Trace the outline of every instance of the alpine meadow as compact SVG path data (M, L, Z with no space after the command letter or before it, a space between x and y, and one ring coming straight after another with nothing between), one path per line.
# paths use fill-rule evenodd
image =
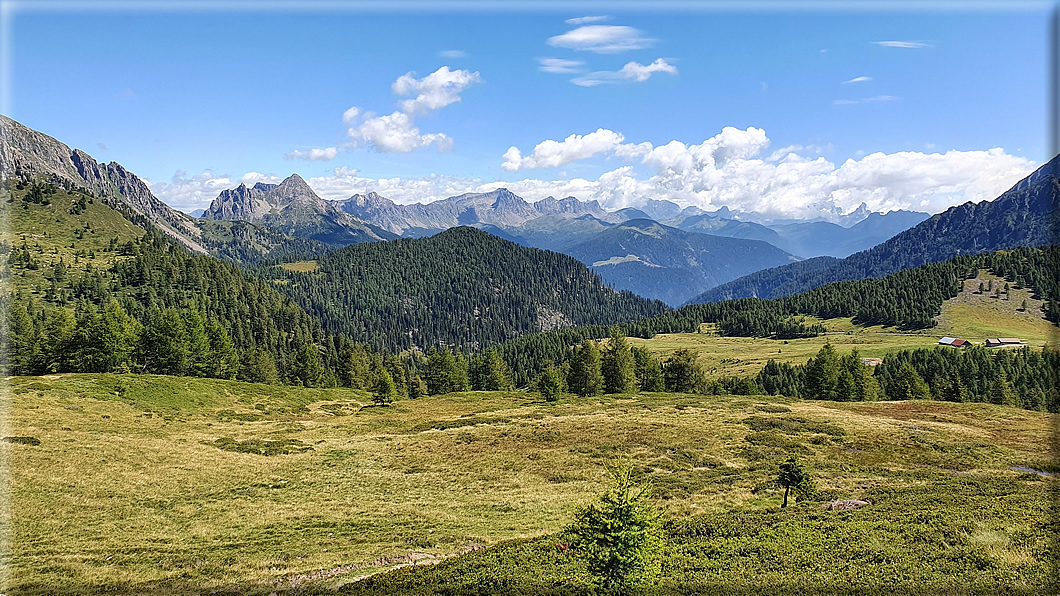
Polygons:
M703 0L683 4L491 5L230 2L108 3L9 3L0 17L0 487L0 595L187 594L325 595L600 594L1060 594L1060 248L1055 227L1060 195L1060 133L1055 112L1058 14L1050 2L968 7L960 3L737 7Z

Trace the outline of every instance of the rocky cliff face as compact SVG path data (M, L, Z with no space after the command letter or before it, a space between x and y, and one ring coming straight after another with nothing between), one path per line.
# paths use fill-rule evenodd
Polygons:
M333 246L344 246L350 244L394 238L394 234L362 221L343 211L336 205L319 197L298 174L293 174L278 184L258 183L249 188L244 184L220 193L203 215L202 219L230 221L242 221L269 226L292 236L320 241Z
M531 204L505 188L484 193L468 193L426 204L398 205L374 192L363 195L357 194L344 201L336 203L344 211L398 235L422 235L461 225L492 226L503 229L510 229L540 217L556 215L570 217L589 215L605 219L608 215L596 201L583 202L571 196L560 200L550 197Z
M200 233L192 218L171 208L154 196L144 182L117 163L100 164L82 150L71 150L68 146L49 136L29 128L7 117L0 116L0 179L54 177L65 180L99 195L117 200L135 213L144 217L196 252L208 252L198 241Z

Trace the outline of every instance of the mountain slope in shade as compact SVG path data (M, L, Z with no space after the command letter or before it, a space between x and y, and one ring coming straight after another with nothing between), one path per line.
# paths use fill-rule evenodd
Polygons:
M342 211L335 205L319 197L298 174L293 174L278 184L255 183L251 188L242 183L234 189L222 191L202 216L203 220L242 221L268 226L291 236L310 239L336 246L395 238L395 235L358 219Z
M831 222L802 222L772 225L771 229L778 233L778 246L785 246L789 251L802 256L829 256L842 258L872 247L930 218L930 214L903 210L885 213L869 213L864 219L847 228Z
M796 258L765 242L693 233L663 225L648 218L629 221L599 232L593 238L564 250L593 269L603 279L617 288L628 290L645 297L661 300L671 305L679 305L707 289L754 271L791 262Z
M560 200L549 197L531 204L505 188L484 193L468 193L425 204L400 205L375 193L353 195L348 199L335 203L343 211L398 235L409 237L420 237L458 226L491 225L506 229L539 217L554 215L573 217L588 215L604 218L609 216L596 201L583 202L571 196Z
M1023 246L1034 247L1055 243L1053 214L1060 203L1060 181L1057 176L1060 160L1058 155L994 200L955 206L876 246L823 267L825 261L811 260L755 273L714 288L693 299L690 303L702 303L744 297L774 298L799 293L833 282L884 276L898 271L959 256Z
M480 348L531 332L589 324L611 324L630 321L669 311L665 304L609 288L583 264L568 256L518 245L471 227L457 227L427 238L358 244L339 249L317 260L317 268L310 272L289 271L279 267L258 269L262 275L287 282L276 286L334 331L393 350L416 346L426 348L441 344Z

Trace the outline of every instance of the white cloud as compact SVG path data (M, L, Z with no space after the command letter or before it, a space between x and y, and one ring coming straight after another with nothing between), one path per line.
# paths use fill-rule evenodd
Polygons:
M614 151L625 139L622 135L610 130L601 128L596 131L585 135L572 134L562 141L546 140L538 144L530 155L524 158L519 149L513 146L503 156L505 160L501 167L508 171L516 171L521 168L532 169L561 167L570 163L601 153Z
M888 95L878 95L876 96L862 99L863 102L873 103L876 102L886 102L895 101L901 98L889 95Z
M586 16L584 17L573 18L565 20L565 23L569 25L583 25L588 23L599 22L609 20L610 17L606 16Z
M541 58L539 61L539 70L544 72L565 74L581 72L583 69L584 62L580 61L554 58Z
M643 82L648 80L654 72L663 72L677 75L677 68L660 58L645 66L636 62L629 62L620 71L597 71L572 79L573 83L580 86L590 87L605 84L628 81Z
M617 53L646 48L653 44L655 40L644 37L640 30L627 26L601 25L586 25L557 36L550 37L547 41L550 46L604 54Z
M392 86L393 93L400 95L409 95L417 92L416 98L401 101L399 105L406 114L424 113L430 111L437 110L460 100L458 94L470 84L481 81L479 73L462 70L451 71L446 65L436 71L420 79L416 79L411 72L399 77Z
M600 130L595 144L575 135L562 142L545 141L526 159L513 147L505 156L504 168L541 167L570 163L581 156L608 154L640 162L655 171L649 177L638 176L632 166L624 166L600 176L596 181L525 181L482 185L524 189L527 200L569 192L584 200L596 199L609 208L636 206L649 198L666 199L711 210L722 206L775 218L835 218L856 208L864 201L874 211L909 209L937 212L959 203L992 199L1034 169L1033 162L1000 150L933 153L904 152L891 154L875 153L856 160L850 159L838 166L821 157L807 157L804 153L820 153L825 148L788 146L762 157L770 142L764 130L752 127L744 130L726 126L720 134L692 146L676 140L663 145L624 143L619 132Z
M440 52L439 51L439 56L445 58L454 59L467 58L467 53L462 50L445 50Z
M849 84L863 82L867 82L872 80L872 78L867 76L859 76L843 82L842 84Z
M294 159L312 161L330 161L336 158L338 154L338 150L335 146L322 149L318 148L313 148L307 151L295 150L284 155L285 159L291 160Z
M392 152L405 153L434 145L441 151L451 150L453 143L452 138L442 133L422 134L414 121L416 116L438 110L461 100L459 93L472 83L481 81L479 73L465 70L450 70L448 66L444 66L422 78L416 78L411 71L398 78L392 85L392 91L398 95L416 95L413 99L402 100L399 104L401 110L387 115L378 116L373 112L362 112L359 107L351 107L343 115L343 122L348 125L347 134L352 138L355 145L362 144L381 152Z
M215 175L210 169L189 178L186 172L177 170L168 182L148 182L149 189L159 198L172 207L185 212L207 207L220 192L233 186L233 182L228 175Z
M875 41L874 44L884 47L901 48L913 49L928 48L932 47L931 44L920 41Z
M360 116L361 112L360 108L355 106L350 108L345 111L342 117L342 121L347 124L351 124Z
M421 134L419 129L414 124L412 116L404 112L396 111L388 115L376 116L371 112L367 112L361 125L348 128L348 135L355 140L355 143L360 142L380 152L408 153L420 148L424 148L434 144L442 151L451 149L453 142L449 136L439 133Z

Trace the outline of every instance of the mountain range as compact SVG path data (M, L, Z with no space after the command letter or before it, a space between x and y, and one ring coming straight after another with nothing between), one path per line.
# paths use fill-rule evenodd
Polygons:
M958 205L938 214L874 247L842 259L818 258L757 272L711 289L689 302L700 303L746 297L775 298L803 292L827 283L884 276L902 270L959 256L1026 246L1042 246L1054 242L1054 216L1060 200L1060 156L1056 156L994 200Z

